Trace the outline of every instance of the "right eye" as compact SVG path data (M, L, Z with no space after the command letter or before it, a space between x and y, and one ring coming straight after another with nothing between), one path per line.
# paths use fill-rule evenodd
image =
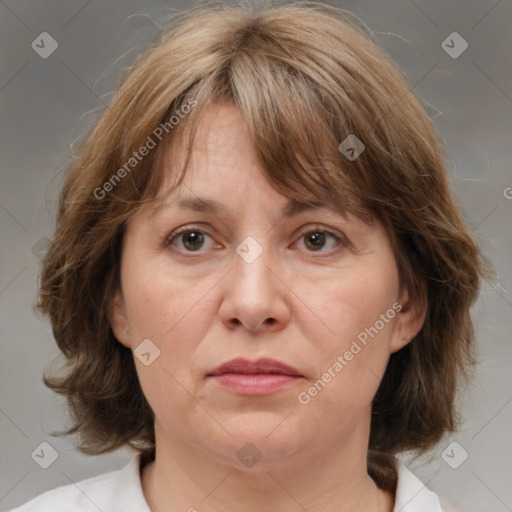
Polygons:
M200 252L200 249L204 246L206 238L213 240L210 236L199 228L188 226L170 234L166 237L165 246L169 247L173 250L184 253L195 253Z

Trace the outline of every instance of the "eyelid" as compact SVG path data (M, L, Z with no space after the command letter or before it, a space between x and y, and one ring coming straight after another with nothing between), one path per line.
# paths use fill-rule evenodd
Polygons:
M322 226L321 224L317 224L313 223L314 224L307 225L299 229L298 235L301 236L310 232L319 231L327 233L331 235L340 241L340 242L345 241L345 236L337 231L327 227Z

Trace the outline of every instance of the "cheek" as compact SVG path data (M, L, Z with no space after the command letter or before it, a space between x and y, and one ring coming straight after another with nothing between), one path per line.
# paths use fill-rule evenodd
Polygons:
M195 333L204 329L207 318L203 311L208 303L205 292L208 288L208 283L203 279L192 280L180 277L179 273L171 272L164 255L156 256L142 253L126 258L126 263L123 269L123 289L126 300L127 314L136 331L139 338L151 338L157 343L175 345L178 350L182 344L177 343L181 339L192 340L185 345L191 346L196 337Z
M210 282L205 278L194 280L184 279L168 270L168 265L154 260L150 262L143 257L127 259L123 271L123 290L126 301L126 308L135 349L144 340L149 339L155 346L155 353L159 354L150 365L146 366L136 359L137 370L144 393L154 409L161 409L160 404L185 402L191 398L184 392L184 387L190 389L190 368L196 357L197 350L211 326L211 302L205 292L214 286L215 281Z
M180 418L187 417L204 422L204 411L191 408L191 393L193 389L190 369L196 359L196 352L210 327L209 320L212 314L207 311L209 306L207 298L203 298L205 293L204 287L200 283L194 286L190 283L186 284L175 278L171 278L154 266L152 271L137 273L135 269L132 275L141 277L132 280L126 288L128 314L135 327L132 331L137 343L148 338L157 346L158 355L150 365L146 366L135 358L137 373L144 394L151 407L164 424L172 427L173 432L180 432L183 439L190 435Z
M392 306L395 302L398 294L398 275L392 259L373 266L368 265L347 269L338 280L331 280L321 284L315 297L314 308L324 325L322 329L312 328L309 334L313 342L317 365L316 385L311 388L312 400L319 406L333 409L333 418L338 418L338 413L345 416L350 409L354 412L353 418L358 417L370 403L377 390L388 361L391 341L396 320L396 313Z
M326 334L321 337L324 353L346 349L360 334L364 339L364 333L378 321L379 339L389 338L392 330L394 314L386 317L386 322L379 321L381 314L385 314L395 302L398 294L398 276L392 260L388 266L387 260L377 265L363 265L344 270L338 279L330 279L320 283L314 298L309 294L312 299L312 309L322 321L325 328L321 331Z

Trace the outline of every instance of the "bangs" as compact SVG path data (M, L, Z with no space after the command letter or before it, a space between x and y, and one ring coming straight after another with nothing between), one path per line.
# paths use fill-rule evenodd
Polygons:
M339 149L340 142L353 132L353 124L336 99L311 76L292 66L290 62L272 54L265 49L247 39L247 47L240 43L236 53L216 72L203 77L176 100L162 118L161 123L193 98L197 101L197 105L180 125L162 140L152 169L148 170L152 176L144 197L154 208L158 208L168 195L181 184L188 170L199 127L208 123L208 130L215 121L215 116L208 116L208 112L225 103L235 105L250 136L263 172L271 186L283 196L315 206L329 206L343 216L351 214L369 223L376 215L365 186L368 164L363 155L351 162ZM164 182L172 184L164 187Z

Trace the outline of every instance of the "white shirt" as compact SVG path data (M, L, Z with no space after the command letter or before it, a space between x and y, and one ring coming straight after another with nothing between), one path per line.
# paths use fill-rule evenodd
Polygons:
M75 484L64 485L43 493L10 512L151 512L143 494L140 476L140 455L136 455L122 469L109 472L80 481ZM395 458L395 462L398 475L394 512L448 512L452 509L441 507L438 496L424 485L400 460ZM198 502L198 511L202 508ZM194 510L192 503L189 510Z

